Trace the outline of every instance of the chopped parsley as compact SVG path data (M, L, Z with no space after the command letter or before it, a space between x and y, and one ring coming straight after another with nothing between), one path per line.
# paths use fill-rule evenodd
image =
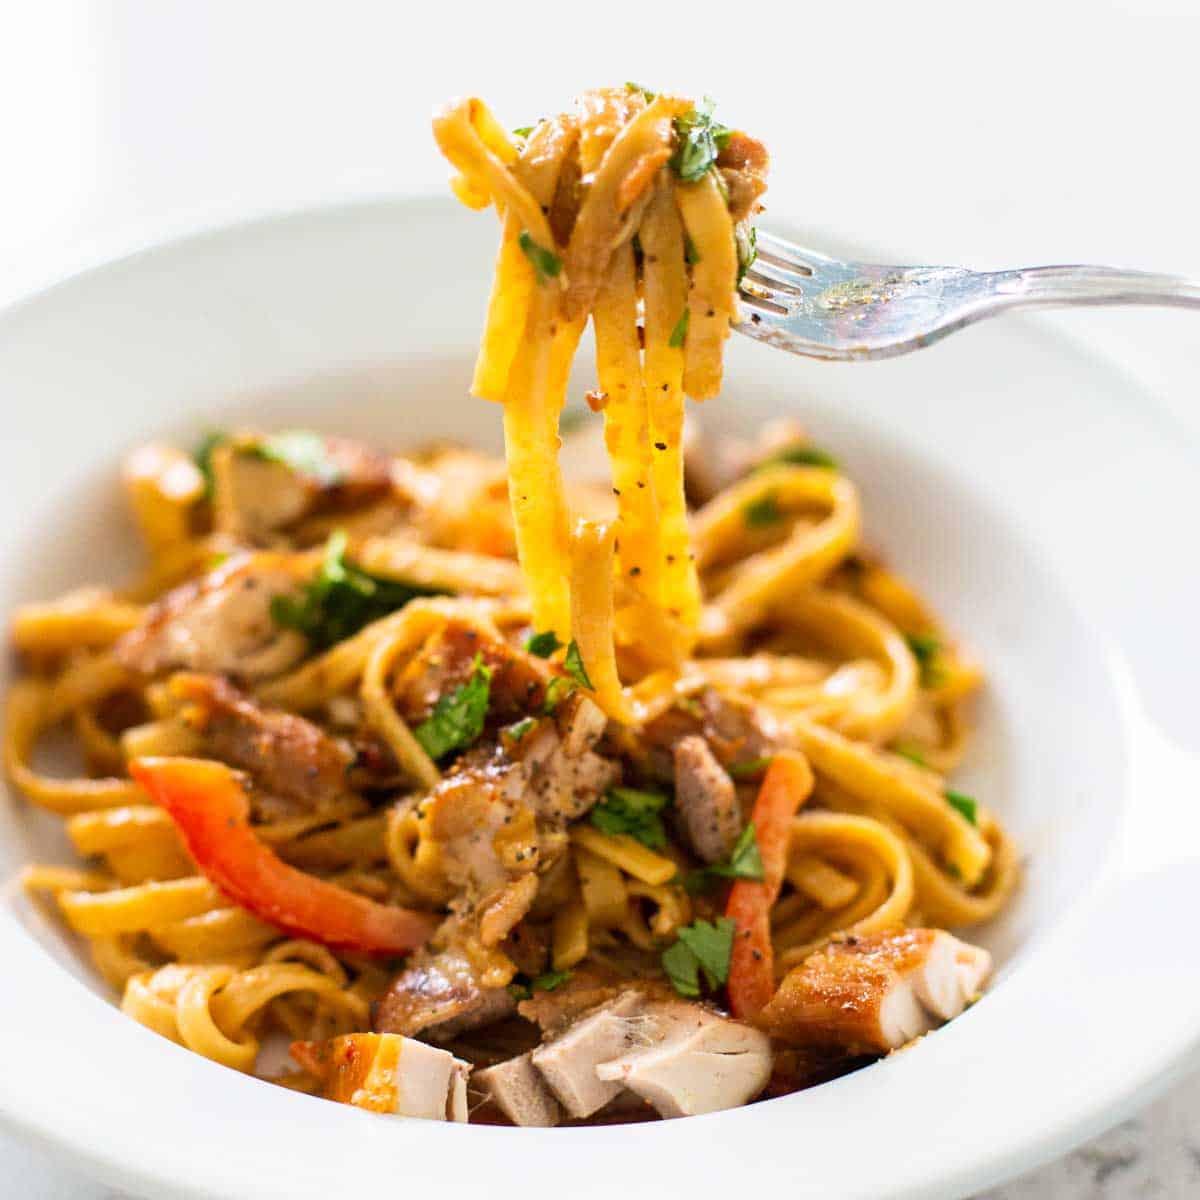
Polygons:
M347 537L340 529L331 534L320 566L314 578L303 587L299 597L280 595L272 599L270 609L271 618L277 626L296 630L304 634L316 648L322 649L344 640L372 622L402 607L418 596L433 594L432 590L370 574L346 560Z
M685 253L685 260L688 266L693 266L697 264L701 261L701 256L699 251L690 235L685 232L685 241L684 245Z
M640 93L647 102L653 101L656 97L656 93L635 82L626 81L625 86L627 90L634 92Z
M568 674L581 686L590 690L594 689L587 672L577 643L573 638L568 646L563 665Z
M789 446L771 455L760 464L758 470L777 465L793 465L821 467L834 470L839 469L837 461L827 452L818 447L806 444Z
M481 654L477 653L473 661L471 674L467 681L450 693L439 698L430 717L413 730L414 735L431 759L437 760L454 750L466 748L482 734L490 697L491 668L483 663Z
M588 409L575 407L562 412L559 422L560 432L567 434L575 433L586 425L590 415Z
M757 232L755 227L744 221L735 226L735 239L738 261L738 270L736 284L740 287L745 275L753 264L757 256Z
M527 138L534 128L531 124L530 126L519 127L514 129L513 132L516 137Z
M726 769L727 773L733 778L738 780L756 777L767 769L772 761L772 756L764 756L731 764Z
M570 695L575 689L574 683L565 676L555 675L548 682L545 691L541 711L542 715L552 715L557 709L560 703Z
M925 768L928 764L926 758L919 748L910 743L899 743L892 747L893 753L908 760L918 766Z
M529 999L534 991L552 991L571 979L573 973L569 970L563 971L549 971L532 978L520 974L508 986L509 993L517 1002Z
M501 731L503 737L511 743L519 743L534 727L537 723L537 719L529 715L520 720L504 727Z
M666 830L660 813L669 801L665 794L624 787L614 787L607 792L604 801L593 807L589 815L591 824L605 834L629 836L651 850L665 849L667 842Z
M558 277L562 268L562 261L555 253L538 245L527 230L522 230L518 239L520 247L533 266L539 283L544 283L547 278Z
M344 469L329 452L327 441L323 436L309 430L289 430L263 437L239 451L268 461L278 462L314 479L323 486L334 486L345 479Z
M920 668L920 679L922 686L929 688L937 687L943 677L943 671L939 660L942 649L940 639L933 633L907 634L906 640Z
M672 331L669 338L668 345L672 348L682 348L685 343L690 323L690 308L685 306L682 313Z
M707 891L720 879L740 879L761 880L764 876L764 868L756 837L755 825L751 822L746 825L726 860L689 873L684 879L684 888L691 894Z
M719 154L731 138L732 130L712 120L714 101L706 96L702 103L691 112L675 118L676 147L669 164L679 178L686 183L698 181L714 165Z
M530 635L525 644L525 649L529 653L542 658L548 658L563 645L551 629L550 631L535 632Z
M727 981L736 923L729 917L720 917L714 922L699 920L678 930L678 940L662 954L662 964L675 990L682 996L694 998L701 996L701 978L709 991L713 991Z
M204 478L205 484L205 498L211 499L214 488L214 479L212 457L215 450L229 441L229 435L223 431L213 430L205 433L203 437L192 453L192 458Z
M743 509L743 518L745 525L749 528L760 528L774 524L783 519L783 513L778 504L776 492L772 489L757 499L746 504Z
M948 789L943 794L950 805L973 826L977 825L977 802L975 798L967 794Z

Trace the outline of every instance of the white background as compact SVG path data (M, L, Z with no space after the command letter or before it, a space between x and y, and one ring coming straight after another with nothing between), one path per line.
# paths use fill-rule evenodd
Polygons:
M440 191L446 174L429 137L428 116L435 101L470 90L483 95L507 125L527 124L586 86L625 81L717 98L721 118L759 134L774 152L769 209L819 230L835 230L883 246L901 261L994 267L1081 260L1200 275L1197 67L1200 0L902 3L835 0L711 5L697 2L425 3L47 3L0 5L0 303L87 261L206 223L355 196ZM1137 374L1194 434L1200 432L1200 313L1087 310L1045 318ZM1188 1195L1183 1165L1165 1166L1200 1112L1182 1093L1145 1127L1179 1132L1150 1146L1126 1130L1118 1152L1100 1148L1019 1190L1025 1195ZM0 1191L32 1198L101 1196L38 1153L0 1139ZM1091 1168L1105 1152L1125 1162L1098 1178Z

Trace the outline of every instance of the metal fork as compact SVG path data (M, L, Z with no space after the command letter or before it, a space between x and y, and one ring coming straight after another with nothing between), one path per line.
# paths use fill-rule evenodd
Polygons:
M995 272L974 272L958 267L894 266L835 260L760 231L757 236L757 256L740 284L742 320L734 326L740 333L799 355L832 360L864 360L891 357L922 348L971 323L1018 307L1149 304L1200 308L1200 283L1179 277L1094 266L1047 266Z

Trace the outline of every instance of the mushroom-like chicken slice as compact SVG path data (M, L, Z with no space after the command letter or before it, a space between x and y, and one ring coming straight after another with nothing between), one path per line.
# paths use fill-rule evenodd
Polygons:
M466 1123L468 1118L467 1081L472 1067L451 1053L396 1034L353 1033L324 1043L296 1042L290 1047L293 1058L320 1081L323 1097L383 1114Z
M733 780L717 760L705 739L697 734L681 738L674 748L675 783L675 803L682 830L693 850L704 861L711 864L725 859L732 850L742 829L742 817Z
M992 967L988 951L964 942L941 930L916 929L886 931L836 942L810 956L787 975L770 1003L761 1011L757 1024L774 1038L795 1046L840 1046L852 1053L887 1053L960 1014L978 994Z
M735 223L742 221L755 211L758 199L766 191L769 156L763 143L739 131L734 131L718 156L717 166L728 191L731 216Z
M124 666L148 676L179 668L258 681L284 673L307 653L308 642L300 633L279 628L271 617L272 599L293 594L307 570L294 556L272 553L236 555L203 577L178 586L150 606L140 624L120 639L114 650Z

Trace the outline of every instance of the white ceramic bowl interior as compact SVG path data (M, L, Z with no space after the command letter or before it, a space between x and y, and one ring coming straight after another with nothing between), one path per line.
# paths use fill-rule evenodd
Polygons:
M457 1186L495 1196L596 1195L657 1189L713 1197L768 1186L800 1196L958 1195L1025 1168L1105 1124L1189 1058L1200 1035L1200 953L1173 925L1191 918L1200 897L1200 834L1196 814L1200 727L1194 708L1200 575L1175 531L1200 512L1196 453L1131 384L1025 320L970 330L931 352L888 363L849 366L808 363L734 338L723 397L702 412L707 424L736 429L784 414L801 418L863 488L868 538L920 585L984 663L990 683L963 786L1001 814L1027 855L1021 893L1003 918L978 934L1001 962L993 991L957 1022L909 1051L824 1087L736 1112L652 1126L544 1131L462 1128L386 1120L269 1087L196 1058L121 1017L60 928L11 889L0 922L7 983L0 991L0 1113L112 1179L155 1195L317 1196L440 1183L452 1162ZM439 435L498 448L498 411L465 393L494 249L493 220L425 200L333 210L204 234L70 279L0 318L0 501L0 612L88 581L120 581L137 557L114 477L122 451L148 436L194 437L233 420L318 427L399 447ZM8 876L29 860L69 858L59 822L15 800L0 811L0 865Z

